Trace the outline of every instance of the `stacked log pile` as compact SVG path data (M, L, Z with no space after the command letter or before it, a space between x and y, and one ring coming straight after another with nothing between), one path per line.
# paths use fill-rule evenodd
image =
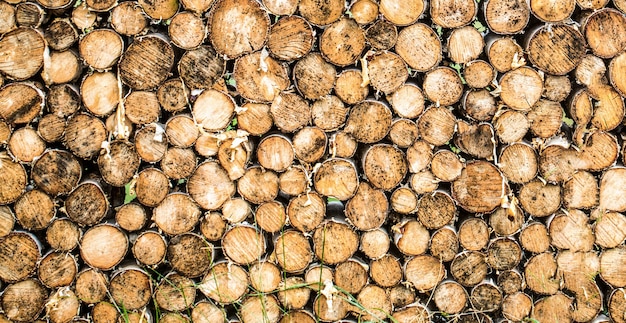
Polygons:
M431 0L180 0L0 0L0 322L430 322L626 322L626 163L624 125L626 86L626 2L622 0Z

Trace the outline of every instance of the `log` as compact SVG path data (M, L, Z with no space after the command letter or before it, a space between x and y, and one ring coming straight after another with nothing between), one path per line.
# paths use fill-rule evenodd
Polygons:
M115 226L102 223L92 227L82 236L80 243L80 254L85 263L94 268L105 270L110 270L121 262L125 256L128 250L128 237L124 232Z

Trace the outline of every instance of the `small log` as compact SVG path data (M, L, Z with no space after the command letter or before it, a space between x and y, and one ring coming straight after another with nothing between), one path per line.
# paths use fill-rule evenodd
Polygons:
M582 165L579 167L591 171L601 171L606 169L615 163L618 157L620 148L615 137L609 133L598 131L593 131L586 137L579 155L580 161Z
M421 293L432 290L434 288L443 280L446 275L446 270L441 261L434 257L429 255L419 255L408 260L403 267L405 278L417 291Z
M416 321L419 322L424 322L428 321L430 317L430 313L424 306L420 304L414 303L402 308L397 309L393 312L392 317L400 323L407 323Z
M293 77L297 88L302 95L303 96L308 99L319 99L330 93L334 85L336 77L336 68L331 64L326 62L320 53L309 53L306 56L299 60L293 68Z
M406 215L414 212L417 208L418 203L418 199L416 195L410 188L406 187L399 187L393 191L390 197L389 202L392 210L400 214Z
M489 216L489 225L496 234L503 236L509 236L519 232L524 222L524 214L518 203L516 198L509 206L508 208L499 207Z
M279 188L279 179L277 174L270 170L265 170L258 166L254 166L247 169L244 175L237 181L237 191L243 198L250 202L258 204L273 200L278 196Z
M356 252L359 242L358 235L346 224L330 220L317 227L313 235L313 243L315 255L325 264L336 264L344 262Z
M476 251L465 251L458 254L451 263L450 268L450 272L456 281L462 285L468 287L472 287L477 285L483 281L487 277L488 267L485 255Z
M60 85L54 85L50 87L46 97L46 105L50 113L54 114L60 117L67 117L75 113L80 107L80 98L77 89L73 85L65 84Z
M389 202L383 191L374 187L367 182L361 182L354 197L349 200L345 207L345 214L352 224L358 229L365 231L378 228L385 222L389 208Z
M46 315L51 320L49 321L55 323L70 322L79 314L80 306L80 301L72 290L63 289L59 289L51 295L46 304Z
M487 247L487 245L489 242L489 227L485 221L479 218L469 218L461 223L458 230L458 235L459 241L462 247L468 250L479 251Z
M140 34L148 27L148 20L141 7L137 2L121 2L111 9L111 27L119 34L127 36L135 36Z
M64 141L66 147L75 155L84 159L90 159L96 156L100 151L102 142L106 141L108 136L104 123L97 118L84 113L80 113L73 116L68 120L65 128Z
M457 135L454 139L454 143L461 151L477 158L491 160L495 159L495 149L496 141L494 137L495 132L490 124L485 123L475 124L469 124L463 121L458 121L456 125L457 129Z
M47 114L41 118L37 127L37 132L44 141L48 143L55 143L61 141L65 133L66 127L66 120L62 117L52 114Z
M457 215L457 210L453 200L449 194L439 191L432 194L422 196L419 200L417 207L417 217L424 226L429 229L439 229L452 222Z
M204 300L194 304L193 308L191 312L191 318L192 322L203 323L220 322L226 320L225 314L222 309L221 309L209 301Z
M291 84L288 74L288 70L287 65L268 56L267 52L260 51L246 55L237 59L233 71L233 77L235 81L240 95L244 98L251 101L267 103L272 102L277 95L282 91L286 90Z
M498 34L502 34L506 35L511 34L516 34L522 32L524 28L526 28L530 18L530 10L528 2L517 0L490 0L484 3L485 20L490 30Z
M445 150L440 150L435 153L431 161L431 170L436 177L440 180L444 182L451 182L460 176L462 170L464 165L459 156L451 151Z
M419 129L414 121L407 119L395 119L392 123L388 136L392 143L397 146L401 148L406 148L412 145L414 141L418 138L419 134L418 133Z
M535 217L544 217L549 216L558 210L561 204L560 186L549 184L545 184L538 180L534 180L526 184L520 189L519 196L519 200L523 209L529 214Z
M246 131L252 135L256 135L258 136L266 134L271 129L273 122L270 112L270 105L266 104L252 103L247 102L242 107L246 111L237 112L238 128Z
M0 238L7 236L7 235L13 231L13 228L15 224L15 217L13 211L7 206L0 206Z
M478 58L481 54L485 45L483 37L477 29L471 26L465 26L453 30L447 40L447 49L448 55L453 62L460 64L466 64Z
M124 100L125 115L133 124L147 124L157 122L161 113L157 95L155 92L145 91L133 91Z
M118 107L120 93L118 86L118 81L116 75L111 72L94 72L83 79L80 89L82 101L88 111L97 116L108 116Z
M77 54L70 50L59 52L53 51L45 61L44 67L41 74L44 81L47 85L69 83L79 78L81 70L81 65Z
M117 224L123 229L130 232L137 231L143 228L146 223L148 219L148 215L146 209L141 205L137 203L129 203L123 205L116 209L115 219Z
M447 280L438 285L433 294L433 300L436 306L440 311L451 314L458 314L463 312L469 302L469 295L464 287L455 281Z
M512 109L525 112L531 110L532 108L539 100L543 91L543 81L538 72L529 67L524 66L507 72L500 80L501 92L500 97L504 103L508 105Z
M205 89L210 88L221 78L225 71L226 65L225 59L220 55L210 46L203 45L193 50L186 51L180 59L177 66L180 77L181 83L177 81L167 87L167 91L171 97L172 103L177 102L175 111L181 111L188 103L188 93L186 87L192 90L197 89ZM169 107L163 106L167 111ZM185 101L180 100L183 96ZM163 84L162 87L167 85Z
M263 322L278 323L281 316L281 308L275 296L271 295L262 295L258 296L250 296L244 299L238 314L242 317L242 322Z
M335 285L350 294L358 294L368 282L368 266L359 260L353 259L349 259L348 261L338 264L335 269L334 274L334 278L333 280ZM398 271L399 277L396 283L402 278L402 271L398 262ZM384 265L376 267L382 275L386 274L383 269Z
M427 229L420 221L414 220L405 220L391 227L394 234L393 240L396 246L401 253L408 256L415 256L423 254L428 250L428 246L430 239L430 235Z
M483 60L472 60L465 65L464 72L464 78L469 86L476 89L485 88L489 86L494 79L496 75L493 66L489 63Z
M235 264L222 261L213 265L208 273L204 277L201 282L197 287L205 296L221 304L230 304L241 299L246 292L248 287L248 273L242 268Z
M57 218L48 225L46 232L46 241L50 247L56 250L68 252L71 251L77 247L81 237L82 233L79 227L72 221L66 218Z
M295 152L291 140L286 136L279 134L273 134L264 137L260 142L256 150L258 162L264 168L279 172L283 172L288 169L293 162L295 157Z
M615 90L621 94L622 96L626 96L626 80L622 76L626 71L626 54L622 53L623 54L616 55L611 61L609 65L609 76L610 82Z
M119 61L119 75L122 81L133 89L138 90L148 90L153 89L160 85L167 77L174 64L174 53L171 45L153 33L136 39L127 49ZM160 15L160 19L169 19L164 15Z
M164 233L171 235L175 235L191 231L198 222L201 215L201 211L191 198L186 194L177 192L167 195L153 210L152 220Z
M242 198L232 198L224 203L222 207L222 212L223 218L229 222L229 223L234 224L242 222L252 215L252 210L250 204Z
M433 192L438 188L439 182L435 177L430 170L426 169L416 173L412 174L409 180L410 185L412 190L419 194L424 194Z
M388 50L392 48L397 43L398 37L398 31L396 25L388 21L384 20L378 20L367 28L365 32L366 41L371 47L377 50Z
M198 166L187 182L187 191L197 204L204 209L209 210L215 210L221 207L222 204L233 196L235 192L235 186L228 176L227 172L216 162L210 161L206 161Z
M76 26L78 30L85 31L95 26L97 18L97 14L93 13L88 7L86 3L82 3L73 9L71 15L71 19L72 23Z
M471 212L490 212L500 205L501 198L506 192L506 188L503 183L503 178L499 170L493 164L483 161L476 161L467 163L460 176L452 184L452 196L461 207Z
M351 161L344 159L326 159L317 170L314 176L314 186L316 191L325 196L331 196L343 201L347 200L356 194L359 183L356 166Z
M270 107L270 113L274 121L274 123L278 129L284 132L294 132L309 124L311 119L311 112L309 104L302 96L293 93L282 92L275 98ZM298 61L303 63L303 60Z
M135 133L135 146L137 153L142 160L149 163L155 163L161 161L167 151L168 141L163 127L157 124L151 124L143 127Z
M516 294L521 291L525 288L525 282L521 273L516 269L501 272L497 278L497 284L506 295L511 295ZM529 303L532 303L532 300L526 295L528 297ZM502 306L504 312L504 302ZM530 308L530 306L527 307Z
M538 0L530 1L530 8L533 15L542 21L554 23L561 22L569 18L573 13L576 6L576 1L572 0L550 1Z
M390 245L390 239L388 234L383 228L379 228L368 231L363 232L360 236L359 250L363 252L368 258L373 259L378 259L384 256L388 252Z
M16 28L16 12L15 7L10 4L4 1L0 6L0 33L3 34L7 33Z
M359 58L366 45L366 41L364 33L355 20L351 19L341 19L326 27L320 38L320 52L328 61L337 66L345 66L356 62Z
M287 219L285 207L282 203L275 201L271 201L259 205L254 213L255 222L261 230L272 233L275 233L281 230L286 223L286 219Z
M525 61L521 61L524 57L523 49L514 38L508 37L497 37L486 40L486 53L489 59L489 61L498 72L505 73L515 68L525 65Z
M543 149L539 157L539 170L541 175L547 180L551 182L562 182L571 178L576 170L582 166L577 152L571 148L566 148L558 144L554 144L544 148Z
M624 301L626 294L623 289L614 289L611 293L609 297L608 304L608 311L611 318L616 322L621 323L626 322L626 318L623 317L623 314L626 310L626 301Z
M379 10L383 17L396 25L403 26L409 25L413 23L421 16L425 9L426 4L421 0L411 0L401 4L388 0L382 0L379 4Z
M521 184L529 182L537 175L538 169L537 154L531 145L524 143L515 143L505 147L500 153L499 162L500 169L505 177L511 182Z
M544 252L536 255L529 259L525 266L524 271L527 285L530 290L541 295L553 295L557 293L559 289L560 279L556 276L558 267L553 254L548 252Z
M222 239L222 248L224 253L229 259L238 264L245 265L249 264L257 260L265 253L266 247L266 242L264 237L256 228L245 225L236 225L225 233Z
M2 57L0 71L10 78L17 80L24 80L30 78L36 74L43 65L44 61L45 41L43 35L35 29L25 27L21 27L4 34L0 42L0 57Z
M382 140L388 133L391 126L392 118L392 114L389 108L384 104L380 102L371 100L366 100L352 107L345 126L344 131L351 135L356 141L364 143L373 143Z
M626 218L623 214L614 212L607 212L595 217L593 213L591 219L595 221L595 226L593 227L595 239L595 244L603 248L616 248L626 237L626 231L624 225L626 222Z
M284 308L289 309L300 309L304 308L309 301L310 295L310 290L306 287L297 287L300 286L304 286L308 284L302 277L296 276L288 277L282 281L279 285L278 293L277 295L280 301ZM332 273L331 276L332 279Z
M83 269L76 277L75 284L75 292L77 297L83 302L89 304L96 304L104 300L107 295L109 282L107 276L99 270L91 268Z
M314 315L305 310L294 310L296 311L291 311L283 315L283 316L280 321L280 323L293 323L297 322L308 323L314 323L315 321Z
M517 267L521 260L523 253L522 249L516 241L509 238L498 238L490 241L487 251L487 256L486 260L490 268L500 271L512 270Z
M425 98L420 88L414 84L410 83L406 83L386 98L391 105L395 113L402 117L402 118L411 119L417 118L424 110Z
M308 192L291 199L287 207L287 215L291 226L303 232L309 232L316 228L324 219L326 211L326 204L322 197L317 192Z
M292 143L296 158L303 162L313 164L322 158L326 151L327 141L327 137L322 129L315 127L305 127L294 134L292 138Z
M11 124L26 124L30 122L41 113L44 105L44 93L39 89L29 83L16 82L7 84L0 89L0 116L7 122ZM0 42L0 55L2 47ZM6 34L3 40L7 39Z
M441 146L448 142L453 136L455 131L456 119L449 109L442 107L431 106L421 115L417 123L421 138L427 142L435 146Z
M626 46L626 37L623 36L626 31L626 19L623 13L611 8L606 8L594 12L585 18L581 27L590 48L595 55L604 58L611 58L619 54L623 51ZM607 35L615 35L610 37Z
M356 311L364 320L382 320L388 317L392 311L392 303L385 289L373 284L367 284L358 295L357 298L358 303L362 305L364 309Z
M288 167L286 171L282 173L279 178L279 184L280 192L289 196L297 196L303 194L307 190L308 186L308 173L303 167L299 166L292 167Z
M582 35L576 28L565 25L553 25L551 28L546 25L532 32L528 35L526 48L530 61L541 70L552 75L564 75L573 70L581 61L585 53L585 41ZM575 1L567 1L572 3L572 11L575 6ZM532 0L535 2L544 2L539 0ZM556 56L561 59L555 59ZM531 1L531 9L533 5Z
M571 313L570 309L573 304L572 298L562 293L558 293L553 295L545 297L535 302L531 314L531 318L541 321L552 320L552 319L557 320L560 322L571 322Z
M25 229L31 231L36 231L46 229L56 215L56 211L55 202L45 193L39 190L36 189L23 193L14 204L15 218L20 225Z
M134 310L139 309L147 305L152 298L153 290L152 282L149 275L144 271L134 266L130 266L121 269L112 275L109 288L111 297L115 302L117 304L122 304L128 310Z
M166 151L160 162L160 165L163 172L168 178L178 180L188 178L194 171L196 167L196 156L194 152L191 148L186 148L172 147Z
M278 16L291 16L297 10L299 1L291 0L286 1L278 0L263 0L262 2L265 7L271 13Z
M502 303L502 315L507 319L516 321L520 321L529 316L531 312L533 304L532 298L528 295L522 292L518 292L505 296Z
M570 81L568 76L564 76L546 75L544 82L544 93L541 95L548 100L558 102L562 102L566 100L569 95L572 89L572 85Z
M109 146L109 151L99 156L97 160L98 167L103 179L112 186L119 187L123 186L131 180L138 170L140 162L141 161L134 146L129 142L121 140L113 141Z
M187 11L178 12L173 18L172 16L168 30L168 34L173 44L180 48L189 50L196 48L202 44L207 34L206 27L202 19L191 12Z
M398 55L392 52L386 51L381 51L366 58L367 62L368 76L370 80L370 83L375 90L382 92L385 94L391 94L400 88L408 78L408 70L405 61Z
M30 177L38 187L50 195L55 196L68 194L78 183L82 174L82 169L80 164L76 158L69 152L61 150L48 150L37 160L36 160L32 166ZM3 161L3 165L8 165L7 161ZM4 180L5 184L8 181Z
M329 150L333 152L336 157L343 158L352 158L355 154L358 147L358 142L353 136L349 134L344 131L341 131L334 134L329 141Z
M520 233L519 240L521 245L524 250L534 253L541 253L547 251L550 246L550 238L548 234L548 230L544 224L537 222L532 222L525 226Z
M69 286L74 282L78 269L78 265L73 255L68 253L52 251L42 257L39 263L37 274L37 276L41 282L47 287L52 289L60 287Z
M457 234L453 228L446 226L435 231L432 235L430 239L430 243L429 250L432 255L437 258L441 259L442 262L448 262L453 260L455 256L459 251L459 240Z
M96 182L90 181L85 181L77 186L67 197L64 205L66 213L71 220L80 226L91 226L101 222L102 219L107 215L109 208L109 203L101 185Z
M618 288L626 287L626 277L621 269L626 262L626 249L622 247L618 246L619 247L603 250L600 256L600 268L599 273L603 280L611 286Z
M193 305L196 295L196 289L192 280L176 273L170 273L163 277L154 291L154 300L159 307L168 311L183 311L189 308Z
M120 315L115 305L105 301L101 301L95 305L92 309L90 314L93 318L93 321L98 323L103 322L118 322Z
M156 168L147 168L139 172L135 185L135 191L138 201L143 205L150 207L154 207L160 204L167 195L169 190L169 181L166 175L160 170Z
M363 76L360 70L352 69L345 69L336 77L334 89L336 95L346 104L356 104L366 99L369 93L369 87L363 84Z
M165 127L165 131L169 143L175 147L186 148L193 146L200 133L196 123L192 117L188 115L175 115L166 122Z
M414 142L412 146L408 147L406 152L406 156L410 173L416 173L423 170L428 167L432 158L433 154L433 147L427 142L423 140L419 139Z
M39 28L47 19L45 10L39 4L30 2L24 2L22 3L18 3L15 8L15 19L18 26L23 27Z
M111 68L116 63L123 53L124 46L122 38L118 33L113 30L107 29L98 29L87 34L80 41L78 46L81 57L87 65L98 70L103 70Z
M387 254L382 257L371 261L369 271L370 276L374 282L378 285L382 287L392 287L398 284L402 280L403 276L402 268L399 259L389 254Z
M41 255L41 243L34 235L24 232L14 231L0 239L0 258L4 264L0 269L0 279L8 283L16 283L30 276L35 270ZM2 308L7 309L7 307Z
M298 5L298 9L303 18L310 22L312 25L323 26L328 25L338 20L344 12L345 8L345 3L339 0L332 0L321 2L313 0L301 0Z
M280 270L278 266L268 261L261 261L252 265L249 270L249 277L251 285L254 289L262 293L269 293L275 290L277 290L281 281L281 275Z
M312 104L311 109L313 124L324 131L334 131L340 128L345 123L349 109L345 106L343 102L339 97L332 95L328 95L316 101ZM335 91L337 92L339 86L335 85ZM337 83L341 79L341 75L337 78Z
M32 278L23 280L7 286L4 290L1 304L8 320L20 322L34 322L43 310L49 293L47 289L38 281Z
M223 218L221 213L217 212L206 212L204 216L200 222L200 231L205 239L212 242L220 240L226 230L227 222Z
M109 270L120 263L125 256L128 250L128 236L118 228L112 225L102 223L91 228L85 232L81 239L80 245L80 253L81 257L85 263L94 268L105 270Z
M373 187L387 191L396 187L403 180L408 168L405 156L401 150L390 145L380 144L369 147L364 154L363 161L363 170L366 177Z
M260 3L248 0L241 2L229 0L218 0L213 5L209 14L209 37L213 46L217 52L230 58L236 58L244 54L252 52L262 48L266 40L270 24L268 13L262 9Z
M165 238L159 233L152 231L143 231L136 239L133 243L132 250L133 256L140 264L148 266L155 266L164 261L166 255L167 245Z
M552 101L540 99L532 108L527 117L530 123L530 129L538 138L549 138L555 135L560 129L562 122L563 110L560 103Z
M168 244L166 257L173 269L182 275L189 278L195 278L206 274L213 262L214 251L213 250L213 245L209 244L206 240L199 235L194 233L184 233L171 238Z

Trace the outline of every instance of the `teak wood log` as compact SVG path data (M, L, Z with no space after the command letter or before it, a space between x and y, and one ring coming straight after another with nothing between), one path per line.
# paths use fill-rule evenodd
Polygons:
M135 0L5 0L0 3L0 322L384 322L625 322L626 167L624 127L626 83L626 2L622 0L489 0L481 1L417 0Z

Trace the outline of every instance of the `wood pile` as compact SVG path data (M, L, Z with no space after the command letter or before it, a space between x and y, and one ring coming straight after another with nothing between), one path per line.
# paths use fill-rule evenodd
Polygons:
M626 0L353 0L134 0L0 0L0 322L9 322L451 322L626 322L626 138L624 98L626 94Z

